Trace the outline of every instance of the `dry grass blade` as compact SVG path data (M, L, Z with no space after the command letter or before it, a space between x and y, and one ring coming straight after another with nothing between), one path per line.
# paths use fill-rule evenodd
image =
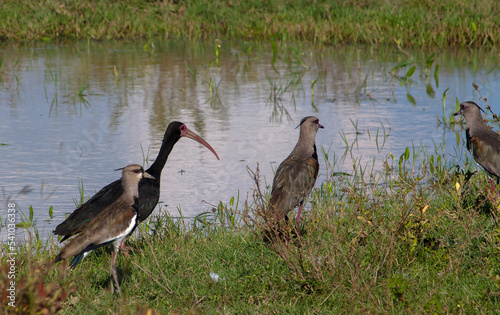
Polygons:
M153 275L138 264L136 262L132 262L133 264L145 273L154 281L160 286L164 289L170 294L173 294L173 291L169 288L168 288L162 284L157 280L155 276L153 276ZM168 286L168 283L167 284Z
M264 195L260 186L260 179L259 167L258 163L255 172L247 166L247 171L254 182L253 205L247 212L253 214L247 216L245 222L252 230L256 237L260 237L268 247L282 258L289 268L295 280L305 284L306 288L314 283L323 280L322 271L316 259L316 254L312 252L313 247L309 246L309 240L307 236L303 237L297 232L296 227L288 222L278 221L274 216L270 216L268 211L266 211L267 203Z
M150 273L145 271L141 266L140 269L147 273L151 278L166 290L169 294L173 294L173 293L172 289L171 289L168 281L158 260L150 240L149 238L146 238L149 248L150 246L150 251L154 258L155 262L157 266L161 272L160 273L164 280L166 284L166 287L158 282ZM134 263L137 267L138 265Z

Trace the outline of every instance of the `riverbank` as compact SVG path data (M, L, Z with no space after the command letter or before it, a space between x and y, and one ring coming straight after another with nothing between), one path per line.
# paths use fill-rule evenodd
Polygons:
M495 47L500 43L500 3L495 0L478 1L450 0L429 1L413 0L379 1L372 0L364 1L266 1L256 0L235 3L231 1L174 1L164 2L129 0L125 1L69 1L51 0L47 1L7 0L0 3L0 40L4 42L20 42L92 39L97 40L151 38L180 38L192 40L214 38L225 40L299 40L317 44L334 45L355 44L382 45L395 45L399 47Z
M373 172L358 165L352 176L334 172L334 165L328 165L329 178L313 193L300 238L293 231L287 240L271 243L263 241L264 223L255 215L267 199L257 191L250 200L234 200L198 217L193 221L176 220L167 213L158 215L147 225L143 224L139 235L129 240L129 245L141 250L126 257L120 253L117 265L124 298L109 293L109 250L100 250L91 254L73 271L66 270L64 262L55 265L51 262L58 251L55 240L25 246L16 253L16 305L34 313L45 309L70 314L100 313L104 310L128 314L148 314L283 313L478 313L499 310L498 277L500 233L493 221L500 199L490 188L489 180L483 172L473 173L469 168L459 169L438 155L426 153L424 148L410 148L400 157L387 156L385 171ZM8 286L7 272L2 272L2 293ZM10 267L4 258L3 269Z

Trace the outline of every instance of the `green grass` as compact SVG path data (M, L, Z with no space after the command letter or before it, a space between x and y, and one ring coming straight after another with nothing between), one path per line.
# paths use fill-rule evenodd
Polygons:
M374 0L352 1L302 1L260 0L236 2L232 1L141 1L137 0L117 1L83 1L51 0L45 1L7 0L0 3L0 39L4 41L50 41L58 39L125 39L161 37L172 38L206 39L216 37L227 39L301 40L319 44L337 45L355 43L377 45L395 45L399 47L497 46L500 41L500 3L495 0L436 0L400 0L390 1Z
M287 238L271 243L263 241L263 231L269 228L259 215L268 198L254 170L256 189L251 200L234 200L198 217L193 221L177 220L165 213L157 216L147 225L142 225L140 236L129 239L129 244L141 250L129 257L119 254L118 267L123 299L109 293L109 250L100 250L90 255L73 271L66 271L63 262L55 266L50 262L58 251L51 239L47 243L19 249L16 281L24 283L18 290L18 304L32 307L33 313L47 307L53 310L59 307L63 314L81 314L111 312L134 314L153 310L164 314L197 313L289 313L465 313L498 312L500 307L500 230L491 217L498 214L499 196L490 189L489 180L483 172L473 174L468 167L475 167L467 160L464 168L456 168L456 161L445 161L443 156L427 152L423 147L410 147L399 157L388 156L383 171L370 171L353 161L356 169L352 176L335 172L335 164L326 153L328 178L312 194L300 238L294 232ZM42 287L47 295L41 295L34 289ZM217 282L210 276L215 272L219 277ZM6 258L2 258L3 269L7 267ZM0 284L6 285L6 272Z

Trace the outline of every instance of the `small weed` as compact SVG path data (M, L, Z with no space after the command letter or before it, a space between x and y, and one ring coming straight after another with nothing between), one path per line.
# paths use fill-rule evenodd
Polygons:
M222 81L222 79L219 80L219 82L215 82L215 79L211 77L208 81L204 81L202 82L208 84L209 90L209 99L206 101L210 103L210 104L212 108L222 108L223 106L222 100L220 96L219 95L219 87Z

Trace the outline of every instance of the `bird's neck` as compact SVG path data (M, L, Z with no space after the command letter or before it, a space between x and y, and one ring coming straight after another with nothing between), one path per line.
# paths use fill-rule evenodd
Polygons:
M134 203L136 198L138 198L139 194L138 188L138 184L137 182L131 183L127 183L122 180L122 185L124 192L121 197L122 201L126 202L128 204L132 204Z
M316 154L315 137L315 133L301 133L301 134L297 143L293 151L293 154L299 157L309 158Z
M178 139L167 137L165 138L167 139L163 142L157 157L153 164L145 171L149 174L153 176L155 180L160 181L161 173L165 165L169 155Z
M466 129L470 131L468 132L472 135L476 134L478 133L489 129L485 123L480 115L478 116L474 116L474 117L467 120L466 125Z

